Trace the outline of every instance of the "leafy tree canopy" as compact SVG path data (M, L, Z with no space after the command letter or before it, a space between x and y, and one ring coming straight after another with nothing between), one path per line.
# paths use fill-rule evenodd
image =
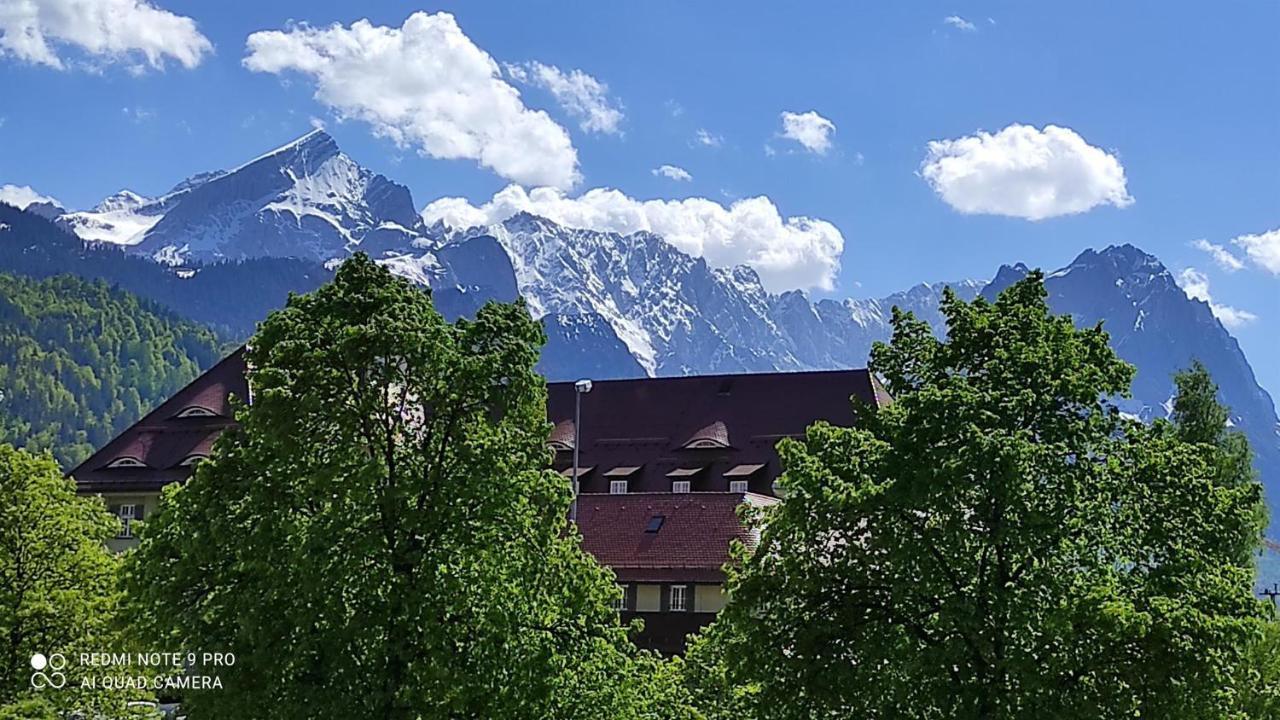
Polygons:
M64 477L51 457L34 455L0 443L0 717L54 717L53 712L121 709L122 699L115 693L79 690L79 680L87 669L71 660L66 665L67 686L59 691L32 689L32 655L60 653L70 660L80 652L104 652L116 650L112 625L117 601L116 574L119 559L106 549L106 540L117 532L119 524L98 499L76 497L73 481Z
M650 717L675 689L656 687L655 673L645 673L610 605L617 592L610 575L580 549L577 533L566 521L570 495L567 479L549 470L544 382L533 370L543 336L522 305L488 304L473 321L445 322L432 306L430 295L393 276L361 254L344 263L332 283L291 301L265 321L248 349L252 403L238 411L239 430L226 433L186 486L169 488L129 564L127 585L135 631L162 643L236 653L235 666L217 670L225 688L186 697L193 718L538 718Z
M1146 425L1123 417L1106 399L1126 394L1134 370L1114 356L1102 327L1079 329L1047 310L1041 274L1034 273L990 302L944 298L948 337L942 341L911 315L895 312L892 343L875 347L871 367L887 381L895 401L885 408L861 407L855 429L816 423L802 440L781 443L786 501L764 513L761 544L731 581L731 602L705 641L695 644L687 673L713 715L735 702L760 718L1025 718L1240 717L1244 649L1261 634L1264 611L1253 595L1252 551L1259 541L1260 494L1243 441L1226 430L1212 384L1201 368L1181 376L1173 421Z

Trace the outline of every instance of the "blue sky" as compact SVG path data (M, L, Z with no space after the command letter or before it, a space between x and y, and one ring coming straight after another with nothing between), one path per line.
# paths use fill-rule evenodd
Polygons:
M72 208L86 208L121 187L156 195L194 172L233 166L323 123L349 155L411 188L418 207L448 195L480 206L517 179L540 185L552 176L511 160L445 159L421 137L387 138L386 108L367 108L356 86L377 64L304 68L292 40L314 49L323 39L301 37L297 22L321 29L367 18L374 32L408 33L406 19L416 12L452 12L462 37L502 66L497 81L518 89L521 119L542 110L571 146L580 180L562 189L570 200L594 188L613 188L633 200L703 198L728 208L742 198L765 197L783 218L808 217L829 223L844 245L829 273L802 256L795 269L771 275L774 287L807 286L813 295L880 296L923 280L989 277L1000 263L1019 261L1053 270L1085 248L1129 241L1159 256L1178 275L1223 307L1265 388L1280 391L1280 234L1280 177L1280 73L1273 53L1280 11L1277 2L1187 3L653 3L414 3L264 2L159 0L158 8L195 26L148 14L178 39L134 45L118 31L96 45L72 21L39 19L48 38L47 54L0 40L0 184L28 185ZM593 97L607 113L592 126L537 76L537 63L570 80L575 69L608 88ZM1005 172L1000 163L1021 151L1065 154L1060 165ZM410 94L422 89L415 63L392 64L378 77ZM784 136L783 112L818 114L808 125L807 144ZM1220 245L1243 265L1232 272L1192 242ZM1060 198L1043 207L1016 199L1047 184ZM830 245L803 236L794 253L831 253ZM260 31L284 31L250 50L246 39ZM689 181L654 173L661 164L681 168ZM727 246L706 253L723 259L750 248ZM136 8L136 0L96 0L106 6ZM932 183L925 162L944 158ZM770 238L766 229L754 251L768 254ZM1069 130L1055 139L1043 134L1048 124Z

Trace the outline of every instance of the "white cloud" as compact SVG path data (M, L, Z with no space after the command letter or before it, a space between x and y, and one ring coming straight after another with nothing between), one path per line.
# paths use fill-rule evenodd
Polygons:
M656 176L663 176L676 181L689 181L693 178L686 170L681 167L665 164L650 171Z
M1260 234L1248 234L1239 236L1232 241L1235 245L1243 249L1251 261L1269 272L1280 276L1280 227Z
M21 60L58 69L68 69L68 60L61 52L65 46L74 47L99 62L127 61L133 69L163 68L166 59L171 59L188 68L196 67L213 48L211 42L197 30L196 24L191 18L171 13L142 0L11 0L0 4L0 55L11 55Z
M363 19L347 27L337 24L322 29L299 24L282 31L261 31L249 36L244 64L249 70L279 74L294 70L314 80L316 99L334 109L341 118L355 118L370 123L377 135L389 138L401 147L416 147L421 154L440 159L470 159L508 179L525 184L570 188L579 181L577 154L566 131L543 111L526 108L517 90L502 79L498 64L462 32L452 15L417 12L407 18L401 28L376 26Z
M684 252L703 257L711 266L722 267L745 264L755 268L768 291L778 292L794 288L832 288L845 238L835 226L826 221L804 217L783 217L771 200L763 196L738 200L727 206L702 197L679 200L636 200L614 189L595 188L575 198L550 187L529 190L511 184L478 208L463 198L443 198L428 205L422 213L429 224L441 220L456 228L498 223L523 210L566 226L624 233L650 231L658 234Z
M695 135L695 139L699 144L710 147L719 147L723 145L723 137L712 133L705 129L699 129Z
M1197 269L1188 267L1179 274L1179 283L1187 296L1192 299L1201 300L1207 303L1214 314L1226 328L1234 329L1257 320L1257 316L1248 311L1216 303L1211 297L1208 277Z
M1193 247L1209 254L1217 265L1226 272L1234 272L1244 268L1244 262L1223 246L1218 244L1211 243L1204 239L1197 239L1191 243Z
M155 118L155 111L141 107L129 107L127 106L122 108L122 114L136 124L142 123Z
M6 184L0 187L0 202L25 210L30 204L46 202L61 206L59 202L54 198L42 195L29 186L21 186Z
M620 107L608 97L608 86L585 72L575 69L567 73L556 67L535 61L516 65L511 64L505 65L509 75L517 81L541 87L549 91L565 111L579 120L580 127L585 131L612 134L620 133L620 124L624 116Z
M802 145L806 150L818 154L825 154L831 146L830 136L836 129L834 123L814 111L798 113L784 111L781 115L783 126L782 137L794 140Z
M974 32L978 29L975 24L957 15L952 15L944 18L943 23L964 32Z
M1013 124L996 133L979 132L971 136L930 142L920 173L946 203L961 213L1011 216L1035 221L1058 216L1081 213L1107 203L1123 209L1134 201L1127 191L1124 169L1114 155L1090 145L1072 129L1050 125L1041 130L1031 126Z

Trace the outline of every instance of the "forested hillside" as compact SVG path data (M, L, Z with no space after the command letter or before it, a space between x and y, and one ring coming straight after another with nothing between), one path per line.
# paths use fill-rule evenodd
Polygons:
M183 277L168 268L138 256L125 254L119 247L90 245L44 218L0 202L0 271L37 278L63 274L102 280L175 311L180 316L207 325L234 339L246 339L269 311L282 306L290 292L309 292L327 281L332 274L317 262L286 258L257 258L252 260L196 266Z
M99 282L64 275L38 280L0 273L0 440L34 450L50 450L67 470L219 359L226 347L212 331L175 316L154 304Z

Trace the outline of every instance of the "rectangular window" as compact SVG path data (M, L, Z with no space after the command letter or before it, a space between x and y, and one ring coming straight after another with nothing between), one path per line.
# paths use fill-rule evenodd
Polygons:
M672 486L672 493L689 493L691 489L691 485L690 481L673 481Z
M118 537L123 538L133 538L133 533L131 525L136 516L136 504L121 504L120 509L119 516L122 522L121 530Z
M748 481L742 480L735 480L729 482L729 491L735 493L744 493L748 492Z
M626 611L628 608L627 600L628 586L624 584L618 584L617 586L621 594L620 597L615 598L613 605L613 609L617 611Z
M673 585L670 587L669 610L672 612L682 612L687 611L687 585Z
M639 584L636 586L635 603L635 610L638 612L661 612L661 596L662 586L655 584Z
M610 482L610 494L626 494L628 491L628 481L624 480L614 480Z

